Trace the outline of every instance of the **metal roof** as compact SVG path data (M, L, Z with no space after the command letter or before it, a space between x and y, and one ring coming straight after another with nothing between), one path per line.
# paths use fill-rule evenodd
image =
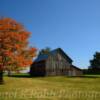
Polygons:
M40 62L38 61L46 60L48 57L48 55L44 54L42 54L38 56L35 60L35 62Z

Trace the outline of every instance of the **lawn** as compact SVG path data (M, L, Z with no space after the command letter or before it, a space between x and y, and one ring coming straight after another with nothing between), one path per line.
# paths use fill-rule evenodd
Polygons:
M52 77L35 77L31 78L27 76L25 77L19 75L15 77L8 77L6 76L4 77L5 83L4 85L0 85L0 100L42 100L40 99L45 100L100 100L100 76L86 75L83 77L66 77L62 76Z

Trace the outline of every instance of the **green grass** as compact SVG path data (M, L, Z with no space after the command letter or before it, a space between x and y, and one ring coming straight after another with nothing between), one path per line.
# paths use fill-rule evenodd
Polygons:
M4 77L5 83L4 85L0 85L0 100L42 100L76 100L100 100L100 76L98 75L86 75L83 77L66 77L62 76L52 77L37 77L33 78L25 77L19 77L19 74L18 77L8 77L6 76Z

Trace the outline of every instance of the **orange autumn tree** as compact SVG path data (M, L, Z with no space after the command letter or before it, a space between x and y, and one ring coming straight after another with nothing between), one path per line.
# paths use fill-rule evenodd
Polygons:
M10 18L0 18L0 81L2 84L3 78L3 71L6 70L16 70L21 67L21 68L29 66L32 62L32 58L36 55L36 48L30 47L28 45L28 40L30 36L31 33L26 30L21 24Z

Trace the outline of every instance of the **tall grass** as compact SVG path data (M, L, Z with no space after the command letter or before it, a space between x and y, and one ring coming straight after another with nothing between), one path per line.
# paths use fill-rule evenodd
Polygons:
M5 84L0 86L0 100L42 100L40 99L47 100L90 100L100 100L100 76L94 76L76 77L66 77L62 76L52 77L37 77L33 78L25 77L10 77L4 76Z

